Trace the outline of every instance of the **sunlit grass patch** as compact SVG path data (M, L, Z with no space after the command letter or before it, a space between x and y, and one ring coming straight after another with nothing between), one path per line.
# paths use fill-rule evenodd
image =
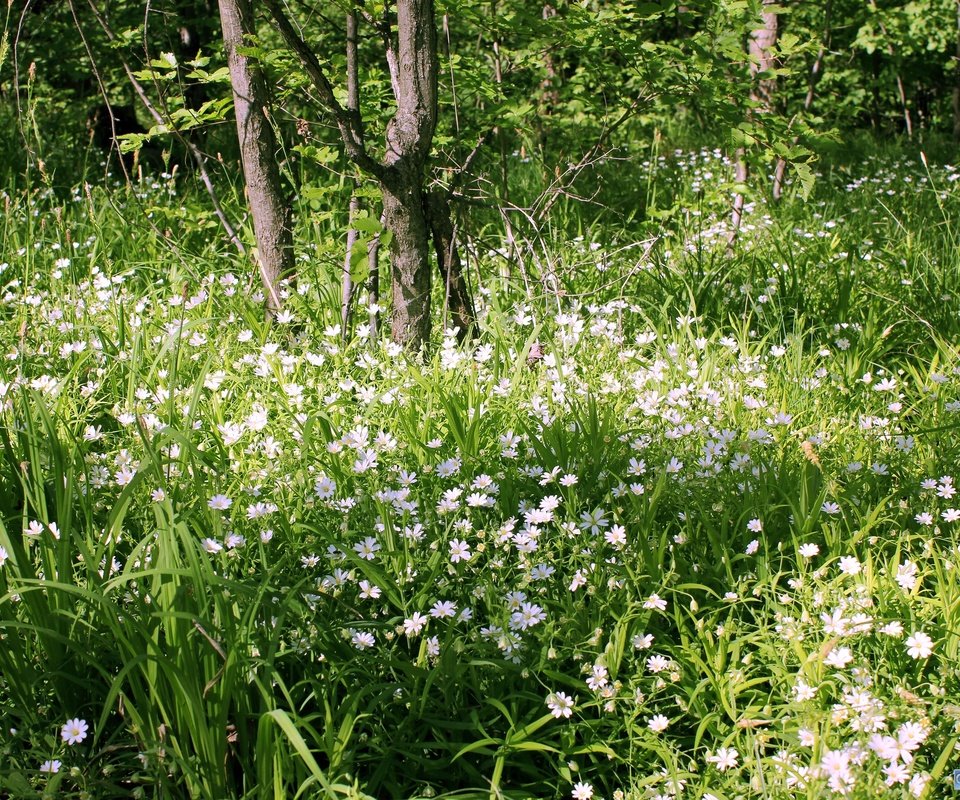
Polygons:
M289 797L536 797L933 796L945 788L957 738L958 556L960 364L956 348L956 270L944 269L950 225L922 228L918 208L955 202L952 170L881 163L825 178L814 203L759 214L735 258L681 213L649 247L606 246L603 235L553 242L553 278L520 254L476 253L483 266L478 340L462 349L448 331L423 363L363 333L344 344L317 242L308 241L299 282L286 286L288 312L271 326L262 323L252 282L212 248L175 255L150 223L135 228L143 250L118 234L121 219L95 195L24 200L4 242L0 380L3 459L0 469L0 656L5 760L0 783L10 796ZM675 155L676 198L718 166L711 152ZM928 176L918 195L885 191Z

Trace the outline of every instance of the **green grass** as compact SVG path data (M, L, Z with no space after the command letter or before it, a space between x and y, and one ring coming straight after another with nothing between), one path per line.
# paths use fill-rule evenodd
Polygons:
M954 764L960 599L957 575L960 381L956 171L905 151L823 165L813 196L770 207L759 190L734 254L726 251L727 165L712 151L653 152L601 168L591 177L612 192L631 176L638 208L593 215L564 200L545 217L515 220L516 244L506 249L497 218L465 218L480 315L477 345L466 351L441 336L423 363L361 336L344 345L337 330L340 235L333 218L300 213L301 273L287 300L291 321L265 325L250 274L225 245L189 179L148 181L131 190L36 190L10 195L0 242L0 392L3 457L0 467L0 718L3 734L0 793L13 797L284 798L288 797L529 798L594 797L700 797L945 796ZM536 167L516 165L516 198L537 195ZM67 745L60 728L75 717L90 724L82 743ZM575 701L569 717L551 713L560 692Z

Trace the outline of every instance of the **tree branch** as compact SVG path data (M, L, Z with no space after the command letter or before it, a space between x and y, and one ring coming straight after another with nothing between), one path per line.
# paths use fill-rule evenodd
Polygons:
M333 117L338 128L348 157L361 169L379 179L383 178L386 173L384 166L371 156L367 151L364 143L362 121L358 110L345 109L337 100L332 87L313 51L296 31L277 0L263 0L263 4L272 16L283 39L299 60L306 73L318 92L322 103Z
M196 166L215 213L229 239L241 255L246 255L246 249L221 206L212 181L206 167L206 158L196 144L175 130L174 134L188 150ZM158 125L166 124L163 115L157 110L125 59L120 59L123 69L140 102ZM117 37L93 0L88 0L89 6L108 39L112 42Z

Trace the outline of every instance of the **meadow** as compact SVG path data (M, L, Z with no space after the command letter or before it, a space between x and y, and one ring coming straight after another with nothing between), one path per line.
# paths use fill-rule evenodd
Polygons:
M476 340L462 347L448 330L422 360L373 335L362 298L353 336L342 336L338 295L343 226L304 202L298 219L299 274L276 321L265 323L257 278L228 248L190 178L156 174L125 188L33 186L4 194L0 246L0 630L0 795L19 798L567 798L571 799L952 797L960 736L960 497L960 168L908 144L825 156L811 195L769 204L757 190L732 253L726 237L732 167L719 151L690 149L625 153L595 179L622 202L587 208L563 197L542 217L515 215L512 241L494 217L464 240L479 313Z

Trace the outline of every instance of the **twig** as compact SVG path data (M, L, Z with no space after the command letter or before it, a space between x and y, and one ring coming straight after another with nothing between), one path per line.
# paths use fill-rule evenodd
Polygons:
M368 153L364 142L362 120L358 111L346 109L337 101L333 89L316 56L300 35L296 31L277 0L263 0L263 4L272 16L283 39L296 56L319 94L321 103L332 116L339 130L347 155L358 167L381 180L386 176L387 169Z
M187 149L193 159L214 209L215 213L228 237L241 255L246 255L246 249L222 208L206 166L206 159L197 145L174 129L173 133ZM166 121L162 114L157 110L125 59L121 59L121 63L127 77L143 106L158 125L165 125ZM88 0L91 10L110 41L113 42L117 37L93 0Z

